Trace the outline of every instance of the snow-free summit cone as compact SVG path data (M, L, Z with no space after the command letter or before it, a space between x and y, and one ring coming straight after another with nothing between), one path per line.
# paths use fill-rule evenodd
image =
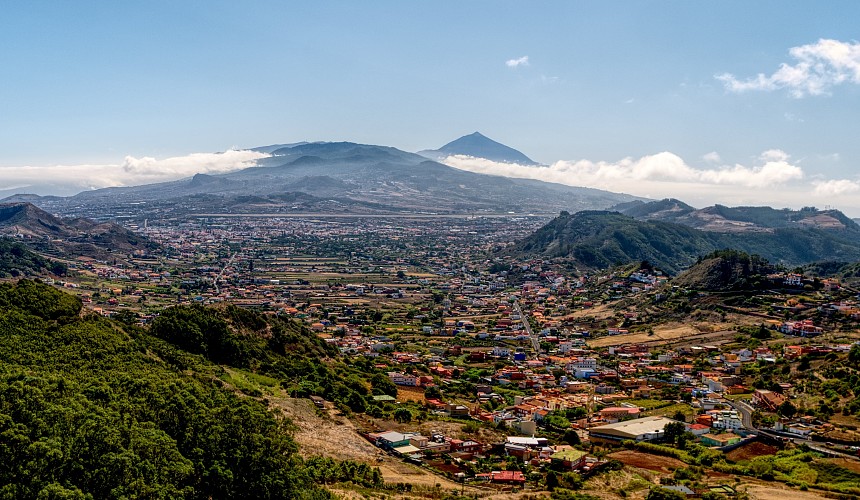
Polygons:
M528 165L538 165L536 163L520 151L495 141L478 132L463 136L435 150L422 151L421 154L429 153L438 156L465 155L500 162Z

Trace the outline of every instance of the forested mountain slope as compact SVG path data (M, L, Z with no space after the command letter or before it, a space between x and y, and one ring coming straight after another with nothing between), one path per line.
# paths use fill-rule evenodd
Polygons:
M567 259L578 266L588 269L599 269L646 260L662 270L675 274L695 263L699 257L721 249L735 249L746 253L759 255L776 265L797 266L825 260L860 261L860 240L857 232L850 230L829 230L811 227L774 228L759 232L721 232L700 230L683 224L654 220L640 220L617 212L601 211L583 211L572 214L564 212L531 235L519 241L505 251L524 258L534 257Z
M303 461L289 433L287 422L268 409L262 401L235 393L216 378L221 368L207 361L206 357L243 365L255 362L284 375L283 384L294 387L318 377L321 392L350 394L347 377L338 376L318 358L328 352L324 344L295 324L265 318L243 311L177 307L166 314L152 327L169 341L152 336L136 327L92 315L81 317L81 301L41 283L24 280L0 285L0 483L0 498L330 498L330 494L313 483L320 461ZM357 463L347 479L370 484L379 482L378 471ZM277 352L298 351L288 358Z

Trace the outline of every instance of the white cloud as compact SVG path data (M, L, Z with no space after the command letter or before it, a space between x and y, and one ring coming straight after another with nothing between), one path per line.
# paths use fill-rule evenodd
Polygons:
M803 178L802 168L789 164L787 154L775 150L764 153L765 161L759 166L734 165L711 168L695 168L690 166L680 157L670 152L664 152L635 159L626 158L616 162L593 162L589 160L558 161L548 167L538 168L514 164L498 163L484 159L458 155L449 157L443 161L447 164L464 170L510 177L530 178L572 185L594 187L618 191L625 187L630 192L637 192L641 182L658 183L692 183L706 185L720 185L756 188L775 186Z
M782 63L776 71L770 75L760 73L752 78L741 80L729 73L718 74L714 77L723 82L727 90L734 92L744 92L754 90L769 91L786 88L793 97L799 98L809 95L818 95L827 94L831 87L844 83L860 84L860 42L845 42L829 39L820 39L815 43L791 48L788 53L796 60L795 64Z
M270 155L246 150L229 150L222 153L198 153L185 156L167 158L159 160L151 157L136 158L128 155L121 164L56 165L50 166L14 166L0 167L0 178L3 184L21 186L22 190L33 186L56 185L68 186L73 191L110 187L135 185L168 181L191 176L197 173L218 174L253 166L255 161Z
M783 162L789 160L789 155L782 150L778 149L772 149L764 151L760 156L761 161L769 162L771 161L778 162Z
M720 155L715 151L713 151L702 156L702 158L705 162L713 164L718 164L722 161Z
M827 197L832 196L837 196L860 192L860 182L853 181L845 179L836 180L818 181L812 183L815 187L814 194Z
M851 216L860 216L860 181L840 180L822 180L811 176L810 183L801 167L791 163L789 155L782 150L774 149L763 152L755 163L750 165L723 165L716 160L719 155L708 153L702 166L691 166L675 153L664 152L635 159L627 158L614 162L583 160L559 161L547 166L538 167L496 162L484 159L465 156L450 156L442 162L463 170L508 177L534 179L574 186L588 187L658 199L672 197L700 207L718 204L733 206L771 206L775 207L830 206L842 210Z
M529 66L529 58L527 55L519 58L507 60L505 63L507 67L513 68L517 68L521 66Z

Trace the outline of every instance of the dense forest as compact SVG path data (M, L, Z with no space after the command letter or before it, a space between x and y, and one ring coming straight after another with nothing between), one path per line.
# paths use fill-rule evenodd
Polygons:
M365 394L356 390L346 368L319 360L331 351L299 325L233 308L178 307L169 309L152 326L153 335L133 325L93 315L81 315L80 300L36 281L0 284L0 494L0 498L329 498L331 494L317 486L317 482L330 477L370 485L380 484L379 471L362 464L348 464L320 459L302 460L289 433L289 423L268 409L262 399L239 395L210 376L219 368L209 360L244 366L255 364L259 369L282 376L284 386L297 393L320 393L360 408L365 402Z
M699 259L697 263L679 275L673 280L673 284L693 289L715 291L740 290L752 290L770 286L765 275L775 272L775 268L769 264L767 260L755 255L750 255L739 251L726 249L713 252Z
M9 238L0 237L0 278L8 277L31 276L43 273L48 271L56 275L64 275L68 268L62 263L46 259L34 253L22 244Z

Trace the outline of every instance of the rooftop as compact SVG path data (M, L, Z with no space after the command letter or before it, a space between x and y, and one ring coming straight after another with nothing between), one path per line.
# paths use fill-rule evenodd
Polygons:
M675 423L676 421L669 418L658 416L652 416L631 420L623 421L591 428L590 432L632 439L648 434L655 434L662 433L665 426L670 423Z
M560 460L574 462L578 460L587 454L586 452L574 449L566 449L568 450L559 451L553 454L550 458L554 460Z

